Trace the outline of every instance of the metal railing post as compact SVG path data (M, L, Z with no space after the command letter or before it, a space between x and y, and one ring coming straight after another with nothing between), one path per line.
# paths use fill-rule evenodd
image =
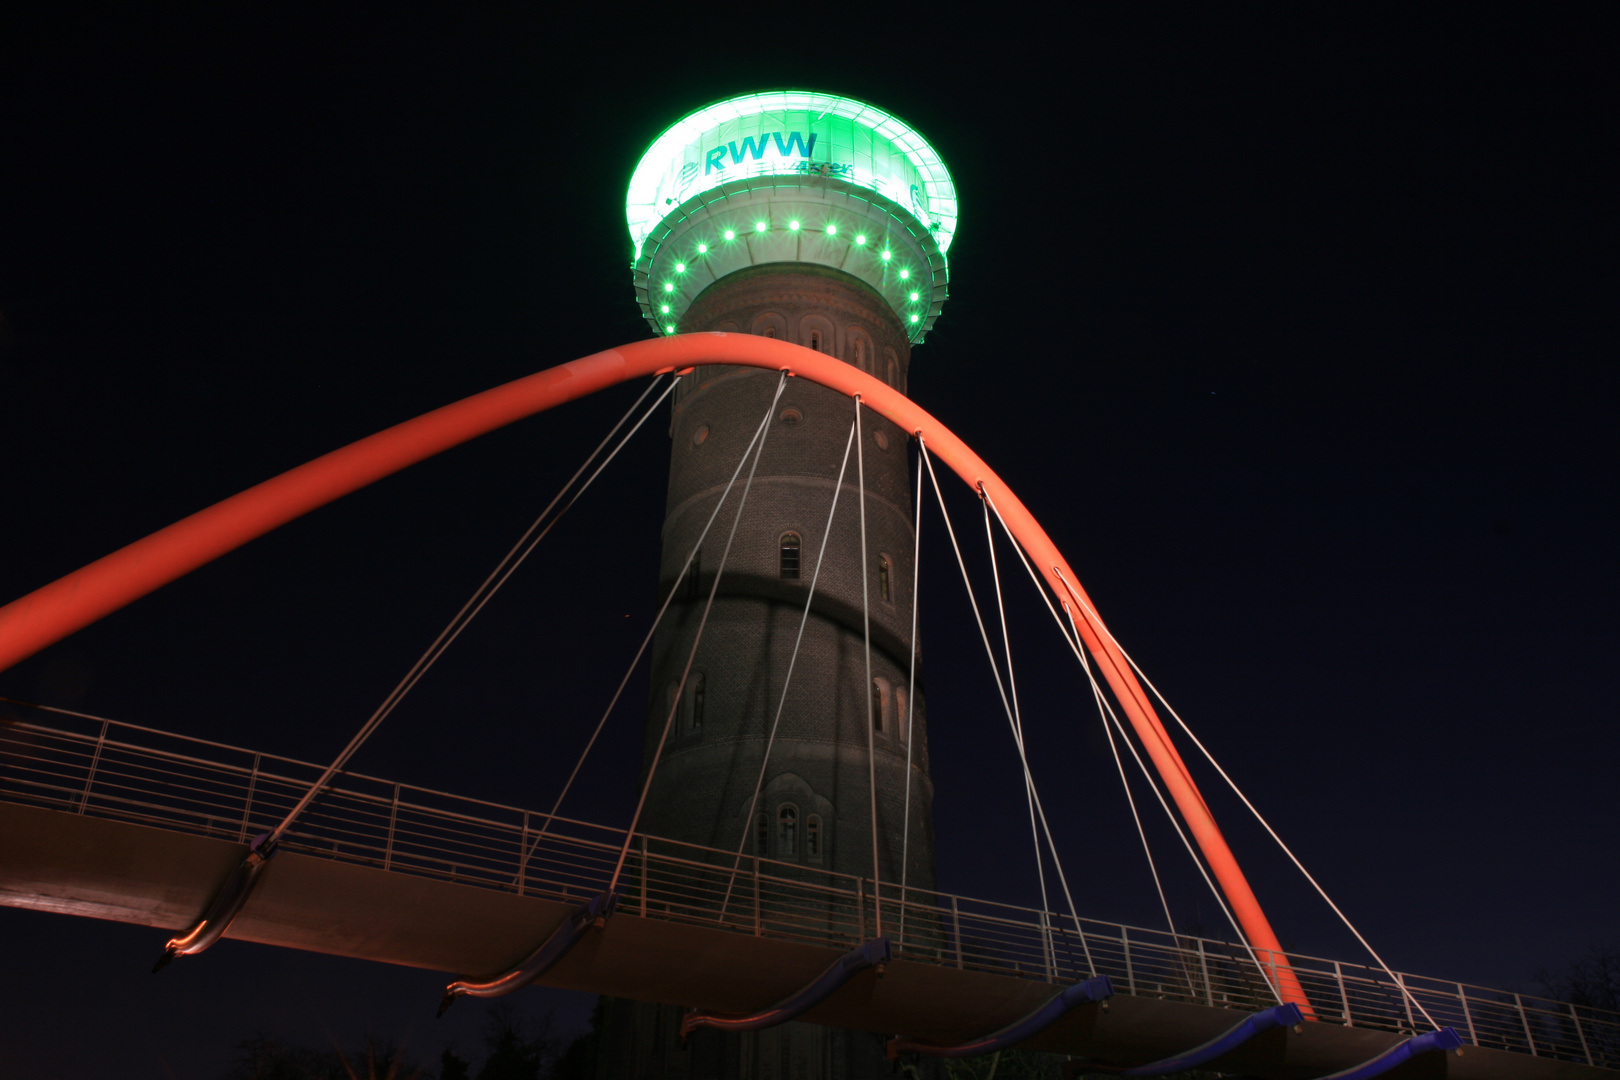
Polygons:
M1393 972L1397 988L1400 992L1403 1005L1408 1024L1408 1030L1415 1034L1416 1026L1413 1012L1411 995L1406 986L1404 974Z
M530 812L526 810L523 812L519 843L519 853L517 879L517 894L521 896L525 895L526 885L526 866L529 848L528 836L530 825Z
M760 858L757 853L753 858L753 898L754 928L755 936L763 936L763 927L761 887Z
M402 785L395 783L390 809L389 823L386 840L383 863L383 868L386 872L391 869L392 851L395 836L400 795Z
M1204 982L1206 1002L1213 1007L1215 1003L1212 984L1210 978L1203 939L1197 939L1201 974Z
M1127 929L1124 925L1120 925L1120 937L1124 959L1128 992L1131 996L1136 994L1136 988L1134 978L1134 970Z
M1513 993L1514 1001L1519 1013L1531 1055L1539 1056L1531 1029L1528 1020L1528 1016L1523 1004L1521 994Z
M641 847L642 876L641 885L641 917L646 917L648 913L648 895L650 888L649 840L647 835L643 833Z
M1475 1030L1474 1023L1463 984L1458 982L1457 986L1464 1019L1467 1027L1470 1044L1478 1045L1478 1039Z
M1335 978L1340 992L1343 1015L1343 1026L1354 1027L1348 996L1347 989L1341 963L1337 961L1333 962Z
M963 957L961 923L958 899L955 895L951 895L951 908L956 965L959 970L964 968Z
M867 940L866 933L866 915L864 889L864 878L858 877L856 881L857 914L858 926L858 940L863 941Z
M1572 1020L1584 1055L1589 1066L1595 1066L1595 1062L1581 1024L1576 1006L1572 1002L1569 1007Z
M106 740L110 721L103 720L86 778L84 789L76 812L81 815L85 813L93 782Z
M252 806L256 790L256 784L262 757L261 753L255 753L244 804L242 822L239 834L239 842L246 842L249 834Z
M1039 923L1044 947L1046 976L1049 982L1056 982L1056 970L1055 951L1050 922L1049 913L1043 910L1039 913Z

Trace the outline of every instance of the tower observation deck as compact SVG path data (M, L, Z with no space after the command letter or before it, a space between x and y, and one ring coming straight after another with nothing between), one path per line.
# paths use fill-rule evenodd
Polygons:
M654 643L642 776L658 756L642 820L649 835L792 863L809 883L830 873L872 876L930 890L935 885L925 697L920 673L913 684L913 526L907 432L862 409L857 449L850 438L857 411L842 394L796 379L757 369L711 366L685 376L673 399L671 462L658 596L672 602ZM670 126L643 154L626 194L636 296L654 334L723 331L777 338L830 354L904 392L912 352L940 315L948 288L947 253L958 221L955 188L942 159L916 130L879 108L851 98L805 91L772 91L731 98L699 109ZM602 1075L858 1077L891 1075L877 1037L793 1023L754 1033L699 1032L682 1044L679 1009L617 1001L604 1011ZM761 450L729 551L727 538L742 488L726 486L766 416Z

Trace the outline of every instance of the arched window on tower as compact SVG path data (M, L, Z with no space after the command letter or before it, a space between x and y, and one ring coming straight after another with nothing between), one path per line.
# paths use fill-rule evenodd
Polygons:
M819 330L811 330L809 338L809 348L815 351L820 352L824 351L822 335Z
M690 730L693 734L701 733L704 718L706 682L704 674L700 672L694 674L692 678L692 696Z
M822 822L820 816L812 815L806 819L805 848L805 855L808 860L819 862L822 856Z
M883 680L874 678L871 689L871 706L873 730L877 732L885 731L885 719L884 710L886 694Z
M867 344L863 336L856 335L853 342L854 346L854 365L862 371L867 370L868 361L867 350Z
M896 727L897 737L904 741L909 738L910 716L908 709L909 700L907 690L898 686L895 690L895 701Z
M887 361L887 382L892 386L898 386L897 381L897 366L895 358L891 357Z
M892 602L892 587L891 583L892 571L891 561L887 555L880 554L878 558L878 582L880 599L885 602Z
M791 531L781 535L779 547L779 577L784 580L798 580L800 576L800 563L801 541L800 535Z
M777 857L783 859L795 858L797 854L798 817L796 807L785 804L778 809L778 821Z
M762 336L767 338L774 339L777 337L776 327L772 326L766 326L762 332Z

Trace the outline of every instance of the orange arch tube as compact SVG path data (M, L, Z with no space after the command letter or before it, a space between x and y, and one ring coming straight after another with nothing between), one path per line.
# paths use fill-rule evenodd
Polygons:
M870 409L927 442L930 452L976 490L982 485L1057 597L1073 597L1084 605L1077 621L1084 642L1149 754L1256 953L1272 971L1280 997L1309 1011L1309 1004L1271 926L1203 798L1128 662L1094 615L1095 609L1065 559L1021 501L970 447L909 398L845 362L788 342L741 334L697 333L636 342L578 359L496 387L409 420L310 461L172 524L0 608L0 671L185 574L306 513L435 454L526 417L634 378L711 363L784 370L860 400Z

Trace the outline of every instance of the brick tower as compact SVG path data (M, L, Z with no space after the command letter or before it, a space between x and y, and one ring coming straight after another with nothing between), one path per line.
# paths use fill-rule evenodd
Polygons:
M925 891L934 886L931 802L923 693L911 691L913 531L907 433L863 409L859 436L865 476L866 559L864 620L857 460L852 448L830 536L826 524L856 409L847 397L799 379L790 380L773 408L777 374L715 365L688 374L675 395L670 429L672 452L658 597L674 596L654 644L643 776L674 710L640 826L652 836L771 860L777 877L832 884L873 875L874 800L879 873L885 882L906 881ZM793 91L751 95L711 105L674 125L646 154L628 193L637 290L656 333L716 331L779 338L837 357L904 392L912 349L936 318L946 294L946 250L955 221L955 190L937 153L895 117L853 99ZM677 1037L682 1008L614 1002L604 1011L598 1076L679 1076L699 1080L891 1076L877 1036L794 1023L740 1036L701 1031L684 1048ZM769 432L688 678L682 678L729 534L742 482L699 547L699 536L768 409ZM826 551L786 698L782 690L825 535ZM781 716L760 783L762 758L780 703Z

